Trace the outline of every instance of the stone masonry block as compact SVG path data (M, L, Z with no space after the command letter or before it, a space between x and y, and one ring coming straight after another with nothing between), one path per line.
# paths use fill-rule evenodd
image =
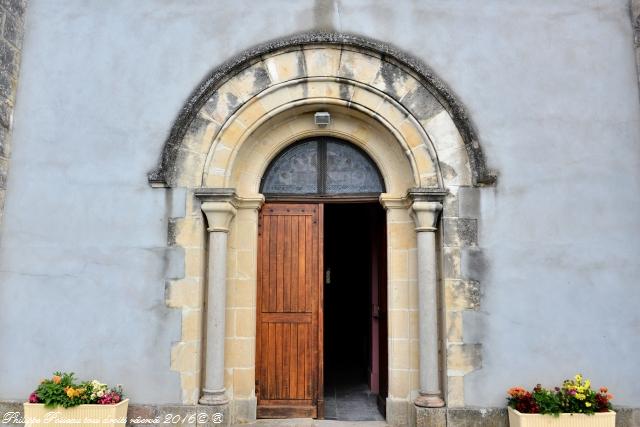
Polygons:
M362 54L362 53L344 49L340 61L340 67L338 73L339 76L360 81L360 82L369 83L375 78L380 69L381 63L380 58L374 56Z
M8 166L9 168L8 160L4 158L0 158L0 189L6 189L6 183L8 172Z
M400 102L420 121L427 120L441 112L444 108L427 88L422 85L417 85L414 89L406 94Z
M385 61L383 61L378 74L371 84L374 87L386 93L393 98L398 101L418 86L417 80L400 67Z
M447 427L508 427L508 419L506 409L502 408L483 408L479 409L475 408L449 408L447 414Z
M462 277L479 281L479 282L483 283L490 269L490 265L482 249L475 247L461 248L460 255L460 261Z
M22 48L22 44L23 36L24 25L21 19L17 18L11 14L6 14L5 17L3 32L3 37L15 47L19 50Z
M0 6L1 6L15 16L20 17L24 15L26 7L27 1L25 0L0 0Z
M476 187L461 186L458 191L459 209L459 216L466 218L480 218L480 189Z
M305 73L304 56L301 50L297 50L293 51L287 52L278 55L265 57L264 62L270 77L270 80L275 83L303 77Z
M428 408L416 407L416 423L417 427L447 427L447 408Z
M444 198L443 205L443 217L457 217L461 216L459 213L459 194L457 194L452 191Z
M0 126L0 157L9 158L10 156L10 135L9 131L2 126Z
M460 263L461 253L459 248L452 248L444 247L443 250L443 267L444 277L453 279L460 278L461 274L461 267Z
M445 299L448 310L465 310L467 309L474 310L478 308L480 303L480 287L478 281L468 280L445 280Z
M477 238L478 234L477 227L477 220L465 218L444 218L443 222L444 240L444 246L473 246L477 245Z
M171 350L171 369L175 371L195 371L198 367L199 342L179 342L174 345Z
M7 73L11 77L16 79L19 68L19 54L15 47L14 47L8 42L4 40L0 40L0 69L3 73Z
M464 375L477 369L481 368L482 364L481 353L481 344L450 344L447 348L447 367L449 375Z
M0 98L0 128L10 130L11 128L12 122L13 106L9 100L5 98Z

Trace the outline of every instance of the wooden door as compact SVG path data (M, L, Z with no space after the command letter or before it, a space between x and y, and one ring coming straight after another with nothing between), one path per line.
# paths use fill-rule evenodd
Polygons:
M256 344L256 377L257 413L258 418L322 417L323 404L322 395L322 310L322 204L281 204L271 203L264 205L260 213L259 225L257 317Z

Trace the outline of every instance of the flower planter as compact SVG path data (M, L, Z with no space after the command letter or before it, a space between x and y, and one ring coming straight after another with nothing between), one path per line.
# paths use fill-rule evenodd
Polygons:
M117 404L85 404L67 408L61 407L49 408L45 408L44 404L32 403L24 403L24 409L25 427L52 426L69 425L86 427L93 426L114 427L125 426L129 399L125 399Z
M616 413L613 411L596 413L592 415L563 413L556 417L552 415L534 414L524 414L509 407L508 409L509 427L615 427L615 419Z

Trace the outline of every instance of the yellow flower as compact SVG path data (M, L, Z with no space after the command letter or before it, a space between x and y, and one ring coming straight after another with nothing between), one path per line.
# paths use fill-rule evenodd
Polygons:
M585 395L580 393L578 393L575 395L576 399L580 400L584 400L585 399Z
M589 402L585 402L585 406L587 407L591 407L593 405Z
M589 379L586 379L585 382L585 388L588 388L586 389L590 388L590 386L591 384Z

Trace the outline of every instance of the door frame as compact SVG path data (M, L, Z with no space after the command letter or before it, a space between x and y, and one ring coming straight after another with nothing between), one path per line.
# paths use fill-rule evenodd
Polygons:
M319 281L322 285L318 291L318 317L317 321L318 329L317 343L318 377L316 381L316 390L317 395L316 404L317 413L315 418L324 419L324 286L325 282L324 259L324 204L345 204L380 203L379 197L350 195L328 196L310 196L272 195L265 198L264 204L260 207L260 211L268 204L318 204L319 238L318 269ZM379 250L385 251L384 264L382 271L385 276L383 279L385 288L388 286L386 250L388 249L385 226L385 232ZM388 360L388 343L378 341L379 357ZM258 370L258 357L260 353L259 341L256 337L256 385L259 379ZM383 414L386 418L386 406L379 401L382 395L382 384L381 382L377 400L379 408L385 408ZM260 310L259 301L256 299L256 326L260 321ZM384 374L385 381L384 400L388 394L388 372ZM258 247L258 270L257 279L260 280L260 250ZM386 317L386 288L384 305L385 315L384 327L388 329ZM278 416L270 413L270 419ZM384 335L388 341L388 331ZM384 363L387 370L388 370L388 363ZM260 293L258 288L258 299Z

